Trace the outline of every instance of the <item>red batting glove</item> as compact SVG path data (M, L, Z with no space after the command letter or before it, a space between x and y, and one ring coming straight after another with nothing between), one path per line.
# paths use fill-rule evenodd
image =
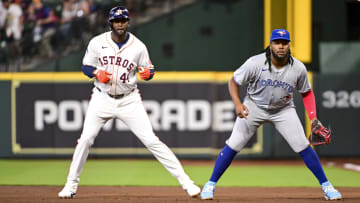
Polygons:
M108 78L108 75L112 75L112 74L104 70L102 70L98 69L94 71L93 74L97 79L99 82L100 80L100 82L105 84L109 82L110 78L109 76Z
M140 78L144 80L148 80L152 79L153 76L155 72L154 68L150 67L138 67L139 75L140 73Z

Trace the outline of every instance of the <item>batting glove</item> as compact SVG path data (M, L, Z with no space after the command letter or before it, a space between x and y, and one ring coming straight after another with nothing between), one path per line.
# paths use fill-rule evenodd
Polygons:
M140 75L140 78L147 81L152 79L154 75L155 71L156 70L152 67L138 67L138 71Z
M96 69L93 73L93 74L96 78L96 79L102 83L106 84L107 83L109 82L110 78L109 76L108 78L108 75L112 75L112 74L104 70Z

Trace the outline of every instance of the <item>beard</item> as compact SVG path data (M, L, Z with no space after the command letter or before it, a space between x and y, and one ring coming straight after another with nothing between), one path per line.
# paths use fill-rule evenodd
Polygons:
M111 30L115 33L114 34L120 37L124 36L126 34L127 30L126 29L122 31L118 31L118 30L113 29Z
M290 49L288 50L286 54L282 57L281 57L275 53L272 49L270 49L272 54L272 55L276 61L280 62L284 62L286 60L290 57Z

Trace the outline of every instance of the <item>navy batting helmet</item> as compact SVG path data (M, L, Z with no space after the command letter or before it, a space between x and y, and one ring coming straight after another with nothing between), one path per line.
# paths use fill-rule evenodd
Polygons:
M129 14L128 10L125 7L119 6L112 8L109 13L108 23L110 27L111 31L112 29L112 24L111 22L112 20L120 18L129 20L130 18L129 19Z
M129 19L129 14L128 10L125 7L119 6L112 8L109 13L108 23L109 22L110 24L112 20L120 18Z

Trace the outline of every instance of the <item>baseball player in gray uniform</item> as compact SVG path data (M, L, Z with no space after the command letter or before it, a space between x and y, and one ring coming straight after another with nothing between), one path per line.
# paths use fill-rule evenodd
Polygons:
M87 111L85 119L82 133L74 152L72 161L65 186L58 195L61 198L74 198L76 193L80 179L79 177L88 156L89 150L100 130L108 120L115 118L119 119L125 123L130 129L153 154L156 158L179 182L182 187L191 197L195 197L200 194L200 190L184 171L179 161L174 154L154 133L151 124L137 88L137 73L138 71L142 80L150 80L153 76L155 71L150 59L146 46L134 35L127 31L129 23L129 13L126 8L118 6L110 10L108 22L111 30L93 38L90 42L83 60L83 73L94 80L94 87Z
M290 54L290 36L288 31L283 29L276 29L271 33L270 44L266 49L264 53L251 57L240 67L236 70L228 84L230 93L238 116L234 125L230 138L226 141L226 145L218 156L213 171L212 175L209 180L204 186L201 193L201 199L213 199L216 183L231 163L236 154L240 151L254 134L259 126L267 122L272 123L277 130L284 138L295 152L299 153L306 165L318 179L327 200L333 200L342 198L341 194L337 191L327 179L323 170L316 152L313 150L305 136L303 128L296 112L293 100L293 94L296 90L302 95L305 108L311 121L317 120L316 111L315 98L308 80L306 66ZM240 100L238 92L240 86L248 86L247 93L243 103Z

